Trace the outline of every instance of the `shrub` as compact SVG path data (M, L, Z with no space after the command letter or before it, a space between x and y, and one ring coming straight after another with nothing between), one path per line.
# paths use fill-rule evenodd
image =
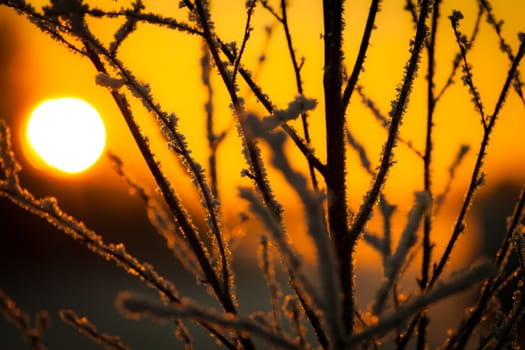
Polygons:
M193 341L186 323L195 323L208 331L218 344L230 349L259 347L262 341L275 348L300 349L309 348L338 349L418 346L422 350L429 344L430 307L437 302L472 287L476 289L478 298L444 340L443 348L456 349L472 344L479 348L500 348L516 344L516 330L524 309L522 275L525 271L525 247L523 223L525 196L523 190L509 219L499 252L489 261L480 261L444 280L443 274L465 226L465 221L479 187L485 182L484 161L507 95L515 94L524 102L518 67L525 51L525 40L521 33L519 49L514 50L503 35L502 26L488 1L479 0L473 33L470 37L461 32L462 13L455 10L448 17L442 14L443 1L406 1L406 10L413 20L414 28L404 71L387 117L380 111L381 103L368 96L361 79L377 22L381 1L372 0L354 62L347 71L343 1L323 1L322 17L323 69L322 81L308 82L322 88L322 96L310 97L302 79L304 61L298 57L286 1L245 1L245 29L240 42L228 43L217 31L207 0L183 0L176 16L155 12L139 0L118 9L111 3L99 8L81 0L55 0L40 9L23 0L2 0L0 4L13 9L67 48L91 62L96 70L95 81L111 94L158 188L158 194L152 194L129 174L117 150L109 155L116 171L144 202L149 220L169 246L178 262L194 276L197 284L215 298L219 306L210 308L191 296L180 294L174 282L162 276L155 267L129 254L124 244L109 243L83 223L63 211L54 197L36 198L19 180L20 167L12 151L9 130L4 122L0 124L0 194L17 205L49 222L100 256L109 259L159 293L157 300L128 290L116 296L117 307L127 318L149 317L174 323L177 338L189 349ZM209 160L206 168L199 163L179 126L179 117L158 101L144 77L137 77L121 58L120 49L145 23L190 35L204 44L201 62L202 84L209 96L205 106ZM215 133L213 87L215 74L227 95L245 165L242 175L251 182L239 185L239 202L248 204L250 220L257 221L264 227L257 258L271 299L271 308L243 314L235 291L239 281L232 265L237 253L231 243L232 234L225 228L216 160L226 133ZM449 179L442 191L433 186L435 142L434 126L443 95L456 85L453 79L461 69L461 80L470 95L482 132L467 188L445 248L436 255L434 221L446 201L454 177L469 147L462 145L448 170ZM264 91L255 74L246 68L245 55L252 32L265 31L271 36L277 25L283 32L283 45L287 48L297 95L284 107L278 108L272 90ZM393 156L398 143L417 156L422 165L422 184L396 246L392 244L392 215L396 206L389 202L384 188L391 170L404 160ZM493 108L487 109L477 85L469 54L483 25L496 33L509 68L502 85L491 87L498 94ZM138 101L154 119L169 149L176 155L199 194L206 226L195 225L200 215L187 210L188 202L176 193L173 183L153 149L140 123ZM356 254L358 242L365 240L382 257L383 279L365 311L356 303ZM360 139L368 137L351 129L352 108L361 102L377 117L385 131L377 165ZM400 135L400 128L408 109L417 73L427 93L424 111L426 125L413 136L424 139L422 150ZM44 348L42 336L47 324L45 312L38 315L34 326L9 296L1 292L0 305L6 318L16 324L35 349ZM448 80L437 89L437 26L450 26L457 49ZM306 264L282 217L287 210L302 210L305 232L314 244L313 267ZM370 187L356 209L349 205L348 177L353 177L346 160L350 152L356 152L370 180ZM108 348L128 348L120 338L99 332L87 319L66 308L59 315L67 323ZM417 291L408 296L398 293L400 280L421 251ZM270 166L301 201L297 208L284 208L277 197L276 179L267 175ZM108 44L96 35L92 19L121 19L121 24ZM503 286L515 281L513 309L503 316L493 307ZM323 119L325 156L314 150L310 122L313 113ZM375 210L384 222L382 235L373 234L366 228ZM274 20L275 27L259 28L251 24L258 12ZM289 155L290 146L304 158L300 171L296 159ZM272 52L264 52L257 64L264 68L264 57L271 57ZM482 328L480 342L470 340ZM276 276L282 270L286 275L286 283ZM448 106L441 113L455 113L454 107ZM258 107L246 107L255 100ZM241 88L249 91L243 99Z

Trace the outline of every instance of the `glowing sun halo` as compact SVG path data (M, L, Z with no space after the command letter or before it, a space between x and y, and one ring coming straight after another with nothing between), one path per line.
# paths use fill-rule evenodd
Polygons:
M49 99L40 104L31 114L27 127L27 137L31 146L38 156L49 165L67 173L77 173L89 168L100 157L105 145L106 136L103 122L97 111L89 104L81 99L73 98Z

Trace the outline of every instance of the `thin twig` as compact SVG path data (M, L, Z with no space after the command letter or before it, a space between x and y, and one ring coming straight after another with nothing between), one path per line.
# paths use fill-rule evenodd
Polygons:
M432 277L428 285L430 287L435 283L441 274L448 260L454 246L457 240L464 229L464 222L467 212L471 205L475 191L482 184L484 176L482 172L482 167L484 159L486 155L490 137L494 128L498 115L501 110L509 89L514 78L515 73L525 52L525 40L522 40L519 51L509 71L505 82L499 95L494 111L488 121L487 127L484 129L484 133L476 161L464 201L457 218L453 231L446 248L438 264L435 266Z
M435 67L436 39L440 14L439 10L441 2L440 0L435 0L433 4L432 13L432 22L430 30L430 35L426 45L428 54L427 75L427 113L426 126L425 149L423 160L423 180L425 193L428 193L431 202L433 201L432 182L432 174L433 136L434 114L436 103L434 92ZM432 221L433 215L432 210L427 210L424 217L422 245L423 251L421 269L421 277L418 282L421 290L425 290L427 284L429 280L433 246L431 241ZM417 349L422 350L426 349L427 335L427 328L429 321L425 311L423 311L418 326Z
M359 333L349 337L346 341L346 345L355 347L361 342L374 336L378 336L387 332L397 327L404 320L420 310L442 299L455 294L490 276L494 273L493 267L489 264L484 264L472 268L471 270L462 274L459 274L452 279L431 290L400 306L397 310L390 314L382 316L378 323L365 329Z
M484 282L476 305L471 310L468 317L466 317L447 341L447 349L461 348L468 340L474 330L481 320L490 301L497 292L500 287L505 284L506 274L510 276L515 276L515 272L516 268L509 268L504 270L503 262L506 258L511 248L512 236L517 228L519 223L525 215L525 186L521 192L516 204L512 215L507 227L506 233L498 252L496 256L496 266L501 273L493 279Z
M312 150L308 145L297 133L292 127L285 123L281 125L283 129L291 138L298 148L317 171L321 172L321 175L326 176L326 167L315 155ZM241 66L239 68L239 72L250 89L254 93L258 100L271 115L274 111L274 107L267 94L262 91L261 87L256 84L251 74ZM227 57L231 65L234 61L235 57L227 45L219 39L217 39L222 53Z
M435 102L437 103L448 89L452 86L454 82L453 79L460 65L461 59L461 53L457 53L453 61L452 68L447 79L445 83L439 92L435 96ZM470 45L466 47L467 53L471 49L478 36L482 15L484 11L482 6L478 4L478 13L477 13L474 27L468 41Z
M425 22L429 9L429 0L424 0L421 5L421 10L411 55L406 70L402 86L399 91L399 95L394 103L393 109L391 113L391 121L387 140L385 144L380 166L376 177L369 192L359 210L352 224L349 234L349 240L355 243L362 232L369 219L372 210L379 197L380 191L386 179L386 177L392 165L393 149L395 145L399 128L408 100L415 75L417 70L419 58L426 35L426 27Z
M281 0L281 15L282 13L281 21L285 34L288 50L292 63L298 95L304 95L301 72L302 63L298 64L295 51L294 49L289 26L287 11L287 4L286 0ZM309 146L311 142L308 123L308 114L305 112L301 114L301 118L305 142ZM307 159L313 188L317 191L318 189L318 183L314 169L314 165L311 159Z
M294 350L300 350L300 348L288 337L273 332L269 329L250 319L242 318L238 316L225 315L221 315L211 310L207 310L188 300L184 300L184 303L180 305L166 305L132 293L126 292L122 292L118 295L116 303L118 309L127 315L134 318L147 316L163 320L175 318L186 318L208 323L212 324L218 327L241 331L256 335L270 343L280 348Z
M63 309L59 311L60 318L65 322L74 328L79 332L85 335L93 341L102 345L109 350L127 350L130 348L123 343L120 337L106 334L101 332L97 330L96 326L89 321L86 317L80 317L72 310L67 309Z
M343 108L346 110L349 103L352 95L357 86L357 84L360 73L363 69L363 65L366 57L366 53L369 46L370 39L373 28L374 30L376 16L380 9L381 0L373 0L371 3L365 28L361 41L359 51L353 69L346 87L343 94Z
M31 324L33 323L28 314L17 306L14 300L10 297L0 288L0 313L4 315L5 319L17 327L26 341L30 344L31 350L45 350L47 349L42 340L45 330L49 323L49 317L47 311L40 311L35 317L34 322L34 326Z
M246 4L248 4L246 23L244 30L244 34L239 52L238 52L234 62L234 67L232 76L232 80L235 85L236 83L236 78L238 70L240 66L240 63L252 30L251 25L251 21L252 17L257 1L252 1Z
M501 29L503 22L496 19L491 6L488 0L478 0L479 5L487 12L487 21L494 29L497 35L500 42L500 48L507 56L510 62L514 61L515 57L510 46L503 37ZM512 85L523 103L525 104L525 98L522 89L523 83L521 80L518 69L515 74L515 83Z

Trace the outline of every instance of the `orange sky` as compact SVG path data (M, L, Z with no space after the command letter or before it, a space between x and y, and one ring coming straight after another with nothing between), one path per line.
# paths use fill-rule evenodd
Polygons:
M38 31L29 22L2 7L0 17L16 29L16 52L12 75L13 83L23 96L13 127L18 144L22 143L22 131L29 112L44 99L66 96L82 97L98 109L106 123L108 148L126 159L126 163L139 178L151 181L128 132L109 94L95 83L94 70L88 60L71 53ZM186 133L194 156L201 164L206 165L208 152L205 136L203 105L204 96L200 81L199 60L201 43L197 37L168 31L151 26L142 25L121 48L121 58L137 77L150 83L154 94L167 111L173 111L180 117L181 130ZM368 56L360 82L386 115L395 96L395 88L401 78L413 29L409 14L402 10L402 2L384 2L378 17L378 28L374 31ZM437 108L435 120L435 161L433 165L435 191L439 193L445 184L448 168L461 144L469 144L472 148L458 174L450 201L458 200L463 196L482 132L482 128L465 86L459 83L448 91ZM512 178L523 183L525 171L525 145L522 134L525 129L524 107L512 92L498 121L485 164L488 184L496 183L498 178ZM292 0L289 15L297 56L306 58L303 70L304 88L308 97L316 97L322 104L322 22L320 2ZM498 48L497 38L483 19L479 38L470 54L475 79L487 112L491 113L510 64ZM225 93L217 76L214 81L217 105L217 132L229 128L228 136L219 150L219 175L226 211L236 214L237 190L240 172L244 165ZM282 31L277 26L267 51L267 60L259 73L259 83L277 107L284 108L297 94ZM413 191L422 189L422 161L402 144L396 149L395 158L397 162L386 185L386 191L391 201L407 209L413 199ZM375 167L386 133L354 95L348 113L349 124L355 135L366 147ZM401 131L402 138L412 142L418 150L423 151L426 95L425 90L425 72L421 69ZM227 41L240 41L244 24L244 1L215 1L214 13L217 31ZM517 0L493 1L495 14L506 21L502 32L516 53L518 43L516 33L525 31L522 15L525 11L525 2ZM364 5L350 3L347 7L345 42L347 66L351 69L368 9ZM445 18L440 25L437 50L438 57L436 83L439 91L450 70L452 60L457 51L449 21ZM370 178L359 166L357 155L351 149L348 153L349 202L355 210L369 186ZM254 70L264 42L264 26L272 24L272 18L258 7L253 23L254 29L243 62L248 69ZM311 115L310 123L315 147L320 158L324 159L324 132L323 109L321 104ZM171 174L180 174L180 170L166 150L162 140L152 136L153 145ZM465 34L471 34L476 1L463 1L460 8L465 16L461 29ZM90 23L107 43L121 22L97 21ZM275 178L278 198L287 206L293 207L296 199L279 176L270 175ZM152 10L181 14L176 1L155 1ZM108 161L103 159L90 171L80 176L98 176L111 172ZM154 126L151 118L137 105L137 116L146 130L151 131ZM189 182L184 178L173 185L185 196L191 195ZM439 229L449 230L456 207L452 204L450 217L442 220ZM294 226L300 211L289 210L286 215L290 226ZM247 108L263 114L263 110L248 97ZM452 12L451 1L445 1L442 11L444 18ZM293 161L299 167L304 166L304 161L298 156ZM114 186L116 176L104 177ZM421 68L427 66L423 57ZM400 210L401 223L405 214ZM26 161L23 167L32 167Z

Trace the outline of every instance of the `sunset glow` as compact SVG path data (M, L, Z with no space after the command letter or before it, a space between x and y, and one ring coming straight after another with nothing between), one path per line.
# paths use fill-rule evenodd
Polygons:
M103 122L99 114L91 105L84 101L76 98L62 98L44 101L32 113L27 126L27 138L34 152L48 165L67 173L77 173L87 169L96 162L104 149L106 136Z

